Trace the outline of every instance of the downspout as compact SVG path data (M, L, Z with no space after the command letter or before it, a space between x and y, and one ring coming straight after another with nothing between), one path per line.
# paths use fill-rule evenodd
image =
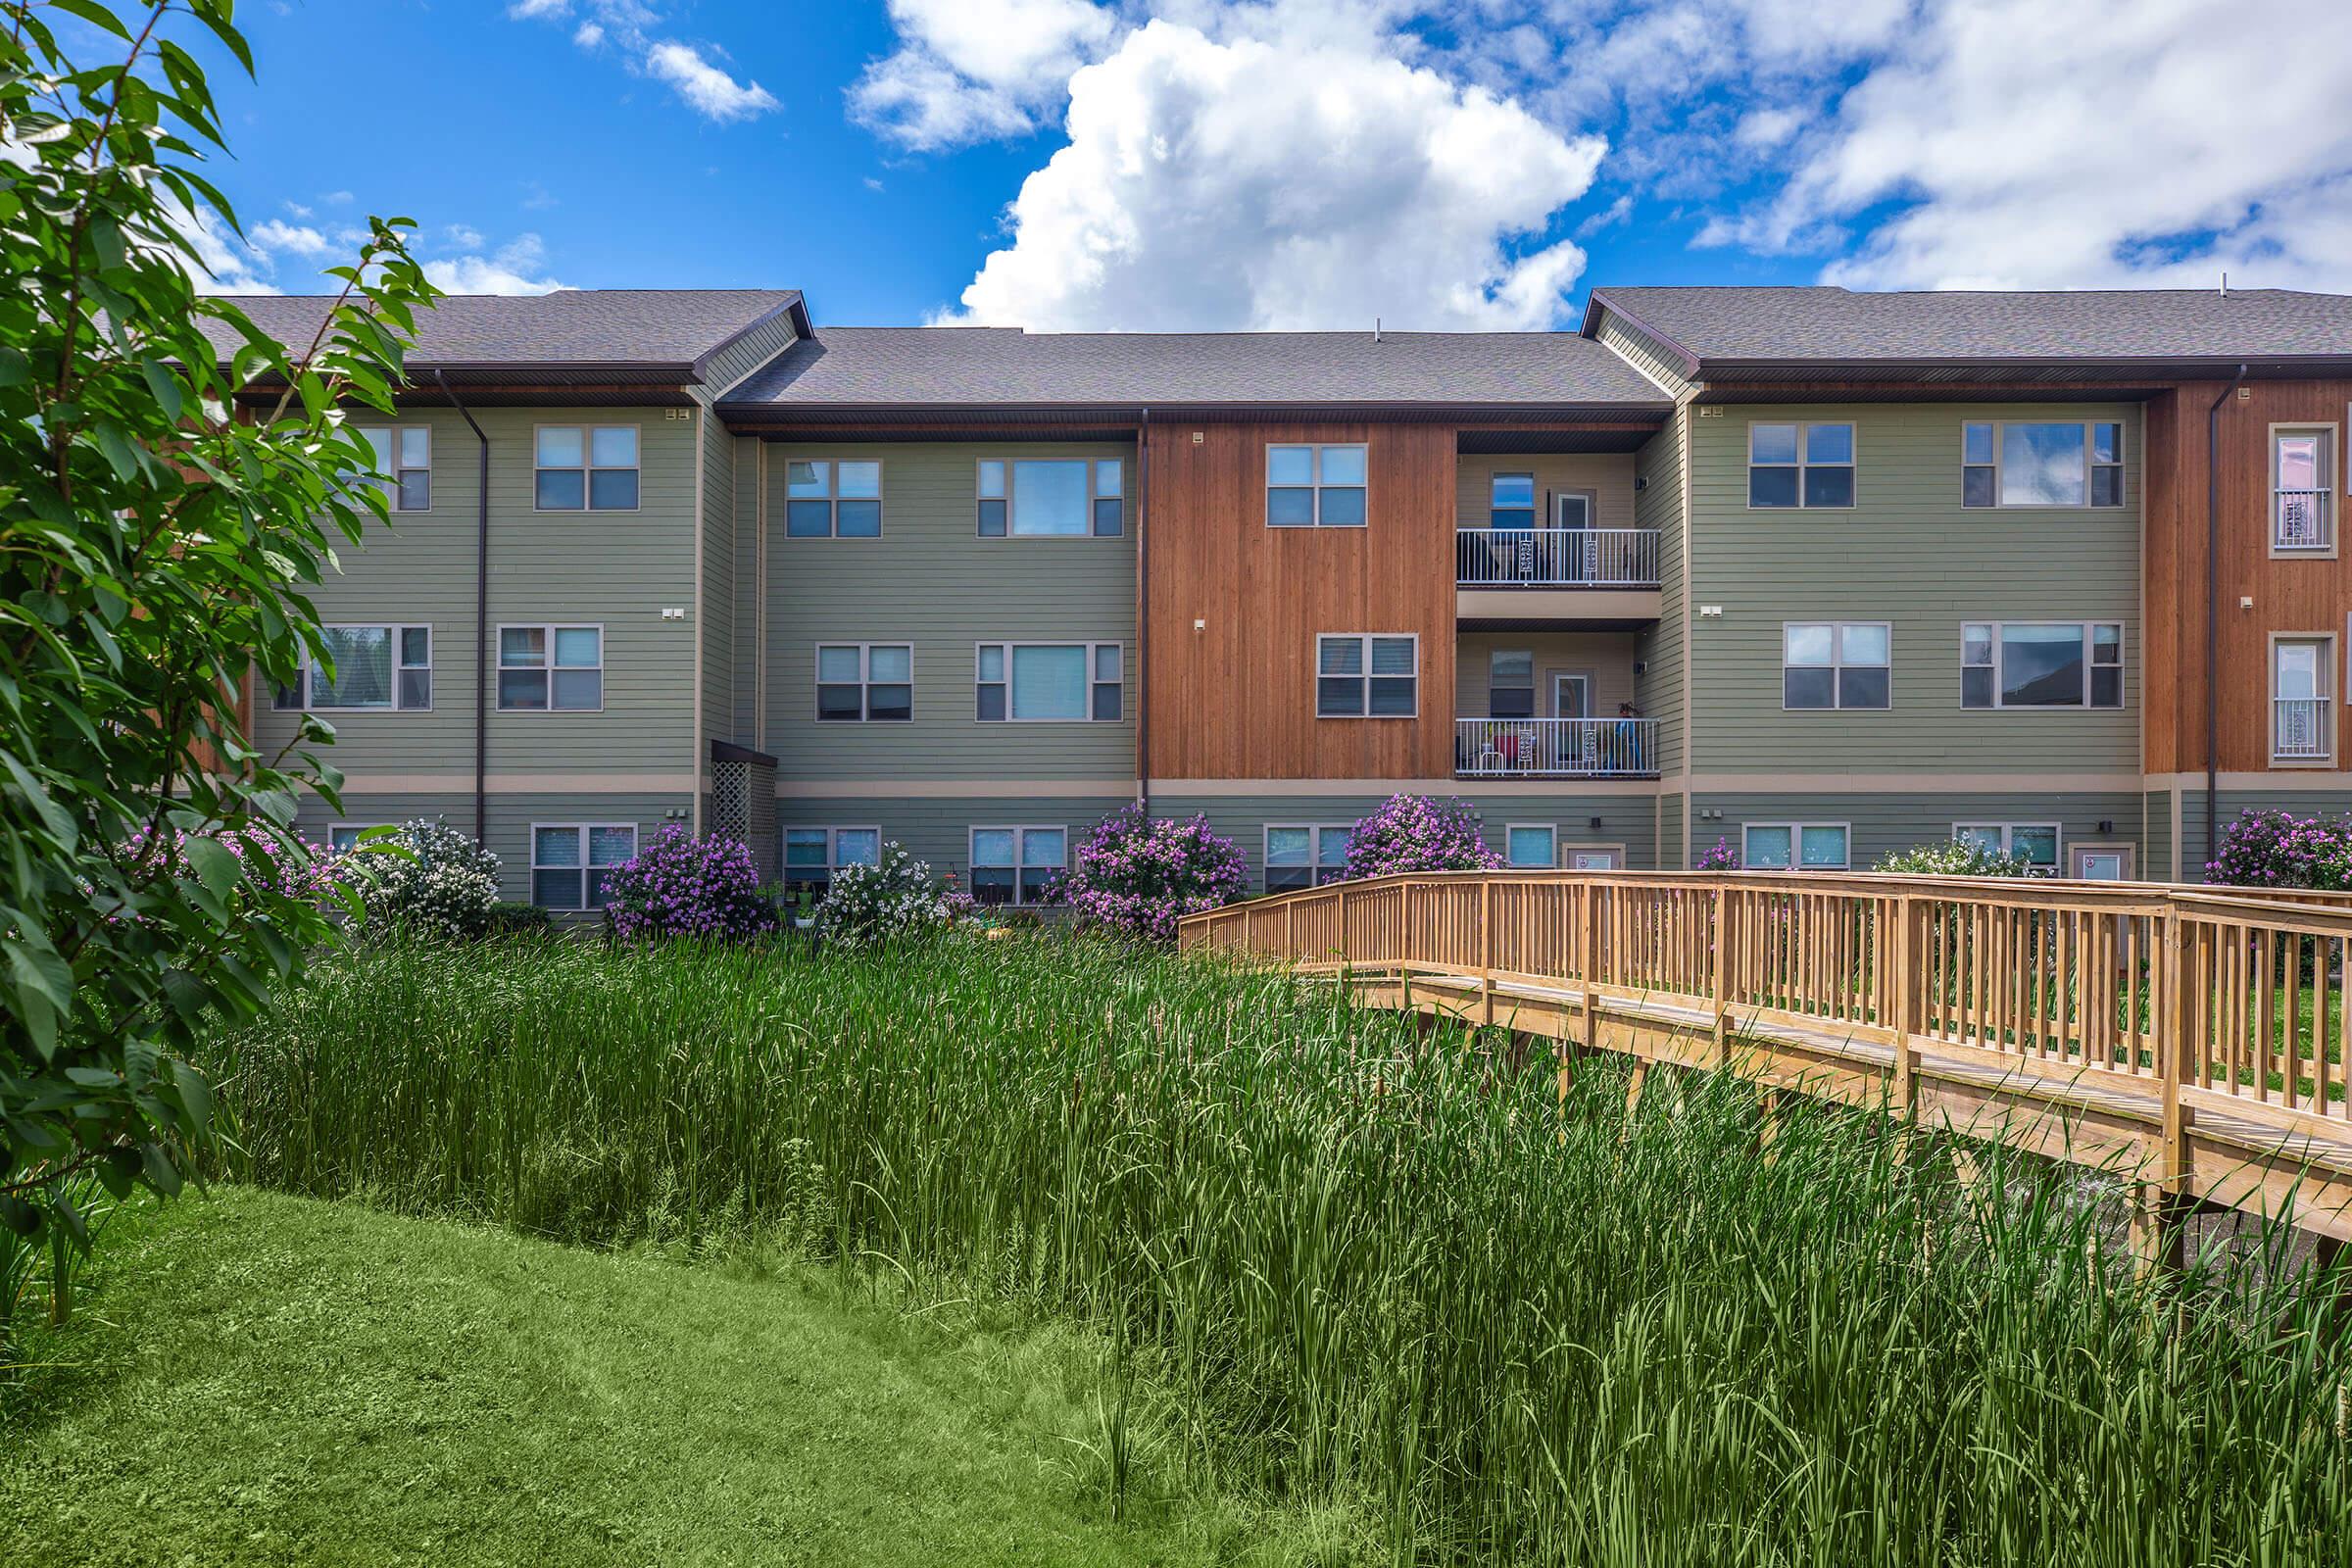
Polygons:
M1139 430L1138 474L1137 657L1138 746L1137 766L1139 807L1148 820L1151 808L1149 665L1151 613L1149 601L1150 495L1150 409L1142 409Z
M436 368L435 380L474 433L478 444L476 542L476 580L473 781L475 842L487 843L486 761L489 648L487 580L489 560L490 446L488 437L449 384L443 371Z
M2221 593L2219 578L2220 502L2219 468L2220 463L2219 419L2222 410L2246 378L2247 366L2241 362L2232 380L2208 408L2208 498L2207 542L2208 586L2205 634L2206 760L2205 819L2207 864L2218 858L2218 627Z

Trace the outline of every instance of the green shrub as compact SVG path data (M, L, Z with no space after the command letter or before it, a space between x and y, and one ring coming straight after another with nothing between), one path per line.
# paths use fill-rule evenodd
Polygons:
M1925 844L1886 854L1873 867L1879 872L1925 876L2024 877L2034 874L2031 863L2023 858L2010 856L1978 843L1951 840Z
M494 910L499 906L500 858L475 840L436 817L408 820L390 835L364 843L352 856L369 929L379 936L396 931L447 940L479 938L490 930Z
M885 842L875 863L846 865L834 871L829 891L815 910L815 931L820 940L859 947L923 936L942 929L974 906L967 896L951 892L936 880L928 864L895 842Z
M553 930L553 914L547 907L527 903L503 901L494 904L489 907L484 933L491 936L526 937L547 934Z

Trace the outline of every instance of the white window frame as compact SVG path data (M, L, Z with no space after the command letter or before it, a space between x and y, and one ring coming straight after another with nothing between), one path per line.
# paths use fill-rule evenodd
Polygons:
M1965 419L1961 422L1958 504L1965 510L1983 512L2002 511L2023 512L2086 511L2110 512L2128 509L2130 502L2130 482L2127 421L2120 418L2031 418L2002 420ZM2081 503L2009 503L2001 500L2003 430L2010 425L2062 425L2079 424L2082 428L2083 499ZM1971 468L1985 468L1990 473L1992 500L1988 503L1975 506L1967 501L1967 475ZM1984 464L1969 463L1967 449L1968 430L1976 425L1989 429L1991 462ZM2095 427L2108 424L2116 428L2116 457L2112 463L2094 462ZM2099 504L2093 499L2098 468L2116 469L2115 501Z
M2330 633L2296 631L2274 631L2267 637L2269 713L2266 746L2270 766L2277 769L2332 769L2335 765L2340 728L2337 718L2339 696L2334 688L2338 677L2338 640ZM2280 701L2278 652L2282 644L2315 645L2319 653L2315 662L2316 678L2320 691L2314 696L2325 731L2325 755L2313 758L2279 754L2278 743L2278 705Z
M1767 869L1754 866L1748 845L1748 834L1756 830L1786 829L1790 835L1791 865L1768 869L1798 871L1838 872L1850 871L1852 859L1852 838L1850 821L1790 821L1771 820L1740 823L1740 864L1743 869ZM1845 850L1844 861L1838 866L1807 866L1802 863L1803 835L1806 830L1838 830L1843 835Z
M1324 835L1331 832L1352 836L1354 824L1349 822L1268 822L1261 828L1260 888L1267 893L1304 891L1346 879L1345 864L1325 868L1321 856ZM1270 858L1271 834L1275 831L1299 831L1308 834L1308 860L1303 868L1309 875L1304 888L1276 890L1271 887L1270 874L1275 867ZM1328 880L1322 874L1327 868L1334 873ZM1298 867L1282 867L1287 870L1301 869Z
M1067 824L1040 823L1013 824L981 823L972 825L967 831L966 861L968 886L965 891L978 900L977 873L981 868L976 858L976 839L981 832L1010 832L1014 838L1012 872L1012 897L1002 905L990 905L989 907L1055 907L1052 899L1029 899L1023 896L1022 873L1028 835L1035 832L1057 832L1063 835L1063 855L1054 869L1064 874L1068 871L1071 851Z
M352 854L357 845L338 848L335 843L336 835L348 833L356 839L358 835L397 825L392 823L336 821L328 824L326 843L330 855Z
M1527 869L1555 868L1559 865L1560 848L1557 823L1505 823L1502 852L1507 869ZM1541 866L1523 865L1511 860L1511 835L1520 832L1544 832L1549 847L1547 857Z
M1368 442L1317 442L1288 441L1265 443L1262 455L1263 516L1267 527L1287 531L1326 528L1365 528L1370 522L1370 470ZM1307 490L1311 496L1311 523L1277 523L1271 518L1273 493L1277 490ZM1336 450L1353 451L1362 455L1364 478L1360 484L1326 483L1323 478L1324 453ZM1273 454L1277 451L1303 450L1310 454L1310 480L1306 485L1275 484L1272 472ZM1361 490L1365 502L1362 521L1324 521L1323 493L1327 490Z
M824 879L828 886L843 867L839 850L840 837L845 833L869 833L875 836L877 860L883 841L878 824L820 825L804 823L786 823L779 827L779 886L789 890L794 886L793 865L789 858L790 837L793 833L823 833L825 837L826 863Z
M1953 843L1965 842L1963 835L1967 833L1988 835L1997 839L1996 851L2005 858L2015 856L2014 837L2018 831L2047 830L2051 836L2053 856L2049 868L2035 870L2035 875L2056 876L2067 863L2066 853L2067 848L2062 824L2054 821L2001 821L1975 820L1952 822L1951 834Z
M360 423L352 426L353 431L379 453L388 450L391 455L391 467L368 477L385 496L388 509L395 513L411 514L429 514L433 509L432 427L428 424L391 424ZM421 468L401 463L401 447L409 434L421 434L425 443L425 462ZM404 505L403 490L407 474L423 472L426 504L420 508ZM383 447L376 447L370 438L378 434L385 438Z
M588 902L588 878L595 868L589 861L593 832L626 830L630 836L630 858L638 853L641 835L635 822L532 822L528 825L528 896L533 905L558 912L589 912L605 906ZM554 871L577 870L581 878L581 903L573 906L539 905L537 878L542 869ZM576 866L543 865L538 859L539 838L542 831L571 830L577 832L580 858Z
M783 537L789 540L840 540L866 541L882 538L887 531L885 460L878 458L797 457L785 459ZM855 503L871 502L875 509L875 531L870 534L843 534L839 527L839 508L844 501ZM871 465L875 471L875 486L872 496L845 496L840 493L840 468L843 464ZM823 496L795 496L792 492L791 467L796 462L823 468L825 489ZM794 532L791 519L794 508L820 505L826 509L826 532L819 534Z
M1749 420L1746 429L1745 465L1743 468L1746 511L1775 513L1797 511L1852 511L1860 505L1858 421L1850 419L1781 419ZM1756 504L1751 476L1757 467L1792 469L1796 476L1796 500L1788 506ZM1844 468L1849 470L1851 497L1846 503L1811 504L1806 498L1808 468ZM1845 464L1810 463L1807 458L1809 432L1820 427L1845 427L1852 460ZM1796 458L1794 463L1758 463L1755 459L1755 431L1765 427L1791 427L1796 433Z
M904 642L878 643L868 642L823 641L813 645L812 667L811 721L829 725L854 722L892 724L910 721L913 717L913 644ZM899 685L898 681L876 682L870 672L871 653L876 649L906 649L907 656L908 678L903 683L908 688L908 710L906 718L875 718L872 713L871 689L876 684ZM828 686L854 685L859 689L860 712L857 719L827 718L823 712L822 690ZM823 656L826 649L857 649L859 657L859 676L856 682L827 680L823 672Z
M1585 870L1605 869L1623 870L1627 866L1628 847L1623 843L1585 842L1558 843L1555 852L1555 862L1560 868ZM1611 858L1611 863L1603 867L1572 867L1571 862L1578 854L1602 854Z
M1313 716L1318 720L1351 721L1360 720L1396 721L1419 719L1419 695L1422 676L1419 634L1401 632L1339 633L1316 633L1311 677L1314 683ZM1375 678L1391 680L1402 678L1395 675L1375 676L1372 666L1372 644L1380 640L1409 640L1413 648L1413 710L1404 713L1375 713L1370 710L1370 681ZM1320 650L1326 642L1353 641L1359 643L1363 669L1356 676L1324 676ZM1349 713L1325 713L1320 704L1323 679L1357 679L1362 699L1362 710Z
M638 421L550 421L532 425L532 466L533 513L554 515L596 514L625 514L643 511L645 445L643 427ZM582 444L581 466L543 466L538 464L538 444L543 430L578 430ZM581 506L549 508L539 505L538 475L542 472L577 472L582 476L583 498ZM628 508L595 506L593 475L597 472L632 471L638 475L636 503ZM593 437L598 430L632 430L637 461L634 465L596 465L593 460Z
M974 644L975 723L1054 724L1114 723L1125 721L1126 713L1124 695L1128 663L1122 643L1031 640L1012 642L986 642ZM1084 650L1087 680L1086 714L1076 718L1047 717L1019 717L1014 713L1012 697L1014 650L1026 648L1075 648ZM1003 716L979 717L980 691L993 686L1004 688ZM1107 718L1096 717L1098 689L1107 687L1119 691L1119 713ZM992 648L1001 652L1003 679L994 681L981 678L983 654ZM1100 656L1104 649L1116 653L1120 674L1115 682L1099 679Z
M1782 704L1783 711L1808 713L1869 713L1889 711L1893 707L1891 622L1875 620L1851 621L1789 620L1782 623L1783 663ZM1830 669L1833 681L1832 704L1822 707L1796 707L1788 701L1788 672L1791 669ZM1796 665L1788 662L1788 633L1797 627L1825 627L1830 631L1833 657L1829 664ZM1886 676L1886 702L1879 705L1847 705L1843 703L1845 669L1883 669ZM1844 634L1849 627L1876 628L1885 634L1887 660L1882 664L1848 663L1843 658Z
M1961 711L1967 712L2032 712L2068 714L2128 712L2129 628L2124 621L2103 619L2036 618L2006 621L1979 617L1961 621L1962 662ZM2009 626L2080 626L2083 645L2083 701L2073 705L2005 704L2002 629ZM1966 702L1965 670L1987 666L1967 663L1968 629L1973 626L1986 627L1991 638L1992 703L1977 707ZM2113 705L2092 705L2093 668L2117 669L2118 702ZM2095 665L2095 628L2112 627L2117 631L2117 662L2112 665Z
M564 623L515 622L498 624L494 629L492 677L494 709L498 713L532 715L602 713L607 707L609 659L605 623ZM594 668L599 676L599 703L595 708L558 707L555 703L555 673L559 670L575 671ZM542 708L512 707L505 702L498 676L509 671L543 671L548 677L548 703ZM571 664L559 665L555 662L558 632L595 630L598 638L599 662L593 666ZM508 665L504 660L504 634L507 630L539 630L545 634L545 663Z
M2330 560L2338 558L2338 509L2335 503L2338 470L2341 466L2341 427L2333 422L2273 422L2269 427L2269 512L2267 522L2270 557L2308 560ZM2321 437L2321 480L2314 494L2322 512L2321 524L2326 543L2318 546L2283 546L2279 539L2280 462L2279 445L2282 437L2311 436Z
M1522 469L1495 469L1489 473L1489 499L1485 525L1488 529L1517 532L1530 531L1544 524L1542 490L1533 471ZM1525 524L1507 524L1495 520L1495 513L1500 509L1495 499L1496 488L1505 479L1525 479L1529 488L1529 505L1526 509L1512 508L1507 510L1528 512L1529 519Z
M320 631L386 630L391 648L391 702L383 707L320 706L314 701L318 665L317 659L306 654L298 678L300 683L295 702L285 702L283 688L272 696L271 710L315 712L340 717L432 711L433 636L431 622L328 622L320 626ZM421 704L405 704L401 677L403 672L421 669L427 677L427 700ZM403 644L409 631L422 631L426 638L426 661L421 664L405 663Z
M993 541L1076 542L1122 538L1126 536L1125 479L1130 464L1123 450L1118 457L1092 457L1039 456L983 458L975 460L975 537ZM1024 463L1082 463L1087 468L1087 529L1077 533L1031 533L1018 531L1017 465ZM1120 526L1116 532L1102 531L1100 506L1103 501L1117 501ZM1004 507L1004 525L1002 531L990 532L983 522L983 507L993 502ZM1114 465L1119 471L1116 489L1103 489L1103 467ZM1001 470L993 494L988 470L993 466Z

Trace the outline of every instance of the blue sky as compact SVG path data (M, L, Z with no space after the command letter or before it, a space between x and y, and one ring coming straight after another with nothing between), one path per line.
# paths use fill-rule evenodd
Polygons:
M549 287L786 285L806 289L821 324L970 319L1049 328L1305 326L1541 326L1566 323L1594 282L1844 282L1857 286L2108 286L2145 282L2352 288L2352 7L2302 0L282 0L241 8L262 74L256 86L218 73L235 162L219 172L251 236L220 257L226 285L308 290L364 213L407 213L444 284L473 291Z

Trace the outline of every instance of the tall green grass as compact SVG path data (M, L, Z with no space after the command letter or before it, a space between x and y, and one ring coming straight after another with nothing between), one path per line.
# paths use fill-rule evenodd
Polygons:
M1546 1059L1515 1067L1495 1037L1433 1036L1287 978L1035 938L949 942L873 956L771 951L618 954L577 945L366 953L328 964L265 1026L223 1040L220 1067L238 1141L227 1174L283 1189L473 1216L590 1243L779 1237L855 1266L954 1278L961 1289L1102 1323L1173 1402L1179 1462L1205 1481L1364 1508L1397 1560L1628 1564L2298 1562L2341 1557L2352 1484L2338 1409L2352 1358L2327 1301L2289 1295L2272 1264L2151 1295L2099 1246L2104 1218L2074 1182L1995 1179L1974 1200L1873 1118L1797 1108L1763 1153L1752 1097L1720 1081L1651 1092L1629 1128L1621 1075L1588 1064L1561 1115Z

